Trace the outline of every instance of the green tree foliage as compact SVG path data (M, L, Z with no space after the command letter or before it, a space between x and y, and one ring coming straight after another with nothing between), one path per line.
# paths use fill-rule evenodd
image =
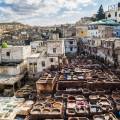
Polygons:
M97 13L96 18L98 20L105 19L105 13L103 9L103 6L101 5Z
M2 48L8 48L8 46L7 42L3 42L2 44Z

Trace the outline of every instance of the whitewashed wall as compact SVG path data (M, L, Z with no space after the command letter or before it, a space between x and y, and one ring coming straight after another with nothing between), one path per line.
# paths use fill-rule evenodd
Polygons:
M25 59L29 56L30 56L31 52L31 47L29 46L15 46L7 48L2 48L1 51L1 61L4 62L17 62L21 61ZM8 51L10 55L8 56L7 57L7 53Z
M25 63L24 62L20 64L19 64L16 66L0 66L0 74L9 75L18 75L24 72L24 71L26 67Z
M52 65L58 65L58 57L52 57L42 56L38 58L28 58L28 70L30 70L29 62L30 63L37 63L37 69L36 73L42 72L43 70L44 69L45 69L51 66ZM43 68L42 64L42 60L43 61L45 62L45 66ZM53 58L53 62L50 61L51 58ZM33 67L33 69L34 69L34 68ZM34 72L33 71L33 73L34 73Z
M58 40L54 41L48 41L47 44L47 54L50 55L54 56L63 55L65 51L64 46L64 40ZM56 53L53 52L53 48L56 48Z

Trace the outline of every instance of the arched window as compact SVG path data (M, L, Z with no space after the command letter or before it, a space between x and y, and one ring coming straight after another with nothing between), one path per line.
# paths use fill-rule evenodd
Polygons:
M110 12L108 15L109 19L111 16Z

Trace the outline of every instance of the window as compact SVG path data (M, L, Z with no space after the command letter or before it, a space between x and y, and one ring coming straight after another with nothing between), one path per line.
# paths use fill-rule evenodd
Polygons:
M115 17L117 17L117 12L115 12Z
M117 37L119 34L117 31L116 33Z
M82 34L85 32L81 31L81 35Z
M110 55L110 51L108 50L107 54Z
M73 51L73 48L71 46L70 51Z
M56 53L56 48L53 48L53 53Z
M108 15L108 18L112 17L111 16L110 12Z
M29 63L30 67L32 64L33 63Z
M37 63L34 63L34 72L37 72Z
M7 51L6 56L10 56L10 52L8 52Z
M37 66L37 63L34 63L34 66Z
M98 29L98 26L96 24L95 29Z
M68 43L73 44L73 41L71 41Z
M29 63L29 70L32 72L37 72L37 63Z
M42 61L42 67L45 67L45 61Z
M33 71L32 63L29 63L29 69L32 73Z
M88 30L90 30L90 26L88 26Z
M50 62L53 62L54 61L53 58L50 58Z

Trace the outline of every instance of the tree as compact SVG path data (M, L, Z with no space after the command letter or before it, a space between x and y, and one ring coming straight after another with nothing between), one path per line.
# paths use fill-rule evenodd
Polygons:
M97 20L105 19L105 13L103 9L103 6L101 5L98 11L96 16Z
M8 48L8 46L7 42L3 42L2 44L2 48Z

